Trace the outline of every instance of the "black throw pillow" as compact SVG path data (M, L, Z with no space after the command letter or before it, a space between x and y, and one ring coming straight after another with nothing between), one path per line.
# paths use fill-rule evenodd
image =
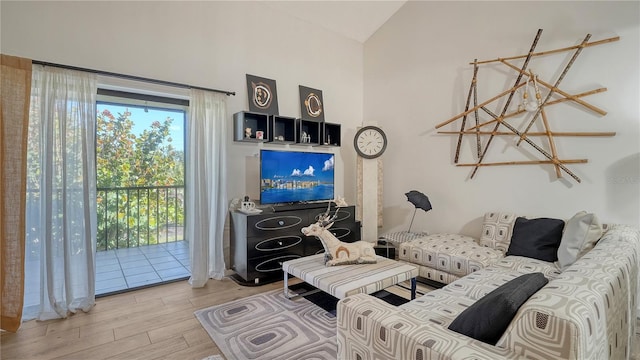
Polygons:
M454 331L492 345L496 344L511 322L520 307L534 294L541 288L548 283L548 279L540 272L522 275L502 285L480 299L457 316L448 328Z
M527 257L541 260L549 262L557 261L557 252L561 242L564 225L564 221L559 219L544 218L528 219L522 217L518 217L515 222L511 239L506 255L514 255Z

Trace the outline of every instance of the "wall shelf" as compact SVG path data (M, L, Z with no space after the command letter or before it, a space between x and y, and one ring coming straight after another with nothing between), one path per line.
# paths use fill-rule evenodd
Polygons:
M328 146L333 147L337 146L337 147L341 146L341 125L332 123L323 122L321 125L321 142L318 146Z
M318 145L320 140L320 122L316 121L297 119L297 140L296 145L300 145L311 146Z
M255 143L266 142L274 144L309 146L337 147L341 146L341 125L339 124L310 120L298 119L291 117L245 111L241 111L233 114L233 140L237 142L244 142ZM251 129L248 137L245 131L247 128Z
M269 115L260 113L241 111L233 115L234 129L234 141L247 142L264 142L268 141L270 135L269 128ZM250 136L249 136L244 132L247 128L251 129ZM262 133L262 137L258 136L260 131Z
M296 119L292 117L288 117L276 115L271 115L269 120L270 132L269 141L276 144L290 144L295 143L297 138L296 133Z

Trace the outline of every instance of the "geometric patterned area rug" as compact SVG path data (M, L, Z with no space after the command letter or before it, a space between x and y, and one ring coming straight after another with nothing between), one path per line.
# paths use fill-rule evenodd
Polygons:
M194 314L227 359L336 359L337 350L336 337L336 316L304 298L287 299L281 289L268 292L241 299L224 304L198 310Z

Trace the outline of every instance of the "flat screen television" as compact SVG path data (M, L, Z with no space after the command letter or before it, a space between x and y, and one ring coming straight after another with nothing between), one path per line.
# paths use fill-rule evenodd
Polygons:
M334 199L334 154L328 153L304 152L296 151L268 150L262 149L260 153L260 204L284 204L310 202L314 202Z

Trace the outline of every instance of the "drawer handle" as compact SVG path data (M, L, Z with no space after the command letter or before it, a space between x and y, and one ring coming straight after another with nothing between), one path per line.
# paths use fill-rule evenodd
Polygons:
M278 223L281 227L282 226L286 223L282 220L279 220Z
M278 241L278 245L281 246L283 245L283 242L282 241Z

